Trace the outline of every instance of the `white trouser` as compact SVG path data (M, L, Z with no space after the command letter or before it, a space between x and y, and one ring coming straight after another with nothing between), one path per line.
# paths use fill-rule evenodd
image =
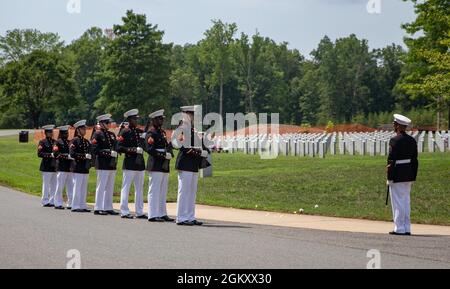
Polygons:
M73 180L73 174L70 172L58 172L57 174L56 181L57 179L56 191L54 199L55 205L57 207L63 206L64 201L63 200L63 193L64 189L66 189L67 199L67 206L70 207L72 206L73 192L74 185Z
M95 206L94 211L109 211L113 210L113 198L116 170L97 170L96 196L95 202Z
M87 209L86 199L87 197L88 181L89 175L85 174L73 173L74 185L74 192L72 204L72 210L85 209Z
M123 170L123 182L121 192L121 202L120 207L122 216L130 214L128 206L128 198L132 183L134 183L135 193L135 203L136 215L140 216L144 215L143 208L143 190L145 171L139 171Z
M404 182L402 183L394 183L390 185L390 191L392 207L394 223L395 225L394 231L397 233L411 233L410 214L410 194L412 182Z
M167 195L168 187L169 174L160 172L150 172L149 183L148 199L149 207L149 212L148 217L151 218L163 217L167 215L166 204Z
M56 190L56 172L42 172L42 196L41 201L42 205L52 204L53 206L54 202L54 197Z
M195 205L197 189L198 181L198 173L189 172L185 171L179 171L178 176L178 189L177 212L177 223L188 221L195 221Z

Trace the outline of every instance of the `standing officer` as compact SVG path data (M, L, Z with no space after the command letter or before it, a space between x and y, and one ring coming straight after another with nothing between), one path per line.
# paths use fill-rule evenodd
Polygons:
M59 131L59 135L57 140L53 148L53 152L57 160L57 178L56 193L54 198L55 204L55 209L64 209L63 204L63 194L64 188L66 189L67 199L67 208L71 209L72 205L73 193L73 176L71 172L72 159L69 154L70 141L69 140L69 125L58 127Z
M147 166L147 170L150 176L149 181L148 201L149 205L149 211L148 216L150 222L173 222L174 220L167 216L166 204L170 166L170 161L173 157L173 150L166 137L166 133L162 128L164 121L164 110L159 110L149 115L151 122L151 127L146 132L146 150L149 155Z
M86 124L86 120L82 120L74 124L75 130L75 135L70 145L70 155L74 160L72 167L74 182L74 192L72 206L72 212L84 213L85 212L91 212L87 208L86 202L88 185L89 171L91 167L91 162L92 158L91 151L91 143L85 138L87 130Z
M411 120L404 116L395 113L394 118L394 129L397 135L390 140L390 148L387 169L387 177L392 203L393 218L395 225L394 231L389 233L393 235L411 235L410 214L410 194L412 183L416 181L418 169L418 153L417 144L414 138L405 133L407 128L411 124Z
M42 194L41 203L43 207L54 207L54 196L56 189L56 165L54 156L53 151L53 147L54 143L53 134L54 125L47 125L42 127L43 131L44 129L45 138L40 141L38 145L38 152L37 150L38 157L42 159L40 166L40 170L42 175L43 180L42 187Z
M173 144L175 148L179 148L180 152L178 155L176 162L176 168L178 171L178 187L177 218L177 225L192 226L201 226L203 223L196 220L195 215L195 203L197 190L199 169L207 167L211 165L205 160L209 153L209 152L204 145L201 137L198 133L194 131L194 116L197 106L188 106L180 108L185 115L182 117L186 120L181 123L181 128L183 133Z
M144 152L144 142L145 134L138 126L139 112L136 108L125 113L124 116L128 124L120 132L118 138L118 152L125 154L125 158L123 162L123 182L121 192L121 217L127 219L133 219L134 217L130 213L128 205L128 198L132 183L134 183L135 191L135 201L136 217L139 219L147 219L147 217L143 211L143 190L145 170L145 166L143 154Z
M115 134L109 130L109 126L111 119L111 114L106 114L97 117L98 125L91 141L93 154L95 155L95 165L97 173L96 198L94 212L95 215L119 215L113 209L113 196L117 164L117 159L118 155L117 150L117 142Z

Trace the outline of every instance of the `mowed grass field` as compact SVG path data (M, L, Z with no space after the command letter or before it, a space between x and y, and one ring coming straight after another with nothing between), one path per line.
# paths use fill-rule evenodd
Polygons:
M241 154L213 154L214 177L199 180L197 203L201 204L289 213L297 212L302 208L306 214L359 218L391 221L391 208L385 206L386 189L385 182L386 157L338 156L329 156L325 159L282 157L272 160L263 160L256 156ZM450 225L450 153L420 154L420 166L418 180L413 186L412 197L412 221L418 223ZM36 156L36 147L35 143L19 144L18 137L0 137L0 184L39 196L41 189L41 176L39 170L40 159ZM168 201L175 202L177 194L177 173L172 160ZM93 168L90 175L88 202L94 202L96 174ZM122 171L118 169L115 188L115 202L119 202L120 188L122 180ZM144 189L145 196L148 189L148 173ZM130 202L134 201L132 192Z

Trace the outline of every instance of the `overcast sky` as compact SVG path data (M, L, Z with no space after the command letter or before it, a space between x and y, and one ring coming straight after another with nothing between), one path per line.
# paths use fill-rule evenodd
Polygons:
M392 43L403 44L404 33L400 25L415 19L412 5L401 0L38 0L0 0L0 34L4 35L6 31L16 28L35 28L42 31L58 33L67 43L78 37L88 28L94 26L109 28L120 22L127 9L146 14L151 24L158 24L159 28L165 31L165 41L179 44L194 43L201 39L205 30L211 26L211 19L220 19L226 22L236 22L240 31L252 34L257 30L264 36L272 38L278 42L285 41L290 43L290 47L299 49L304 55L308 55L317 45L321 38L326 35L333 39L346 36L354 32L358 37L368 39L371 48L379 48ZM381 14L369 14L366 6L369 1L381 1ZM81 13L69 13L67 7L68 1L81 1Z

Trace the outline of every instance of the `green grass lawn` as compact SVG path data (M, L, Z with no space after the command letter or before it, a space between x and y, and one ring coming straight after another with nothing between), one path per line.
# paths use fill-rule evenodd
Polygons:
M286 157L280 157L274 160L262 160L258 157L241 154L216 154L213 156L214 178L200 179L197 202L201 204L215 205L229 207L293 213L301 208L308 214L344 217L352 217L379 220L391 220L391 209L384 205L386 193L385 180L385 157L337 156L329 156L325 159ZM412 190L412 221L419 223L450 225L450 153L420 154L420 168L418 180ZM16 137L0 137L0 184L36 195L40 195L41 181L39 166L40 161L37 157L35 143L19 144ZM177 175L172 163L168 200L172 202L176 201L177 183ZM91 169L88 201L93 203L95 188L95 170ZM115 190L115 201L119 203L119 196L122 172L118 169ZM146 195L148 181L146 177L145 190ZM319 208L313 208L317 204Z

